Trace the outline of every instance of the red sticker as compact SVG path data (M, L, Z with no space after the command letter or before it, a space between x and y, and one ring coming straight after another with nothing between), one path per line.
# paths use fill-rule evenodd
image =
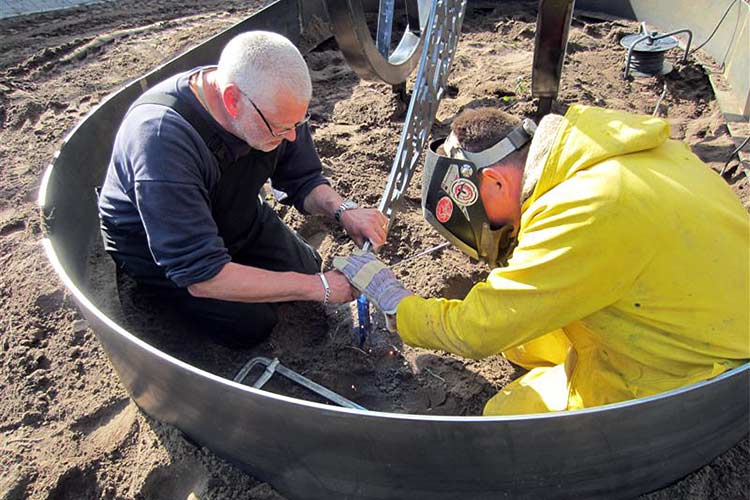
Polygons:
M436 208L436 217L440 223L445 223L451 218L453 210L453 204L449 197L443 196L438 202Z
M451 194L456 203L463 206L469 206L475 204L478 198L478 190L475 184L465 179L457 179L451 186Z

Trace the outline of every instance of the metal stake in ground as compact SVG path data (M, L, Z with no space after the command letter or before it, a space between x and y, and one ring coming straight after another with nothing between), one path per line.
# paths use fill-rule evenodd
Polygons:
M432 4L427 24L423 51L421 55L417 76L397 151L382 198L378 209L388 218L390 227L399 201L403 196L414 173L420 154L426 143L439 106L440 101L445 93L445 89L453 57L459 38L467 0L436 0ZM369 305L366 299L361 298L362 306L357 308L359 324L369 324ZM362 345L369 334L369 328L358 328L359 341ZM369 249L370 245L366 242L365 249Z
M540 99L537 114L540 117L548 114L551 110L552 103L557 97L574 5L574 0L540 0L537 18L535 46L532 73L532 96Z

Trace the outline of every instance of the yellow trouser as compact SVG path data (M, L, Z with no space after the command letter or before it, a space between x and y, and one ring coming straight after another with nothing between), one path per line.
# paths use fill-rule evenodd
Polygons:
M567 410L568 405L569 379L575 365L576 353L564 332L559 329L503 353L506 358L516 364L530 370L527 374L507 385L486 403L483 415L505 415L539 413Z

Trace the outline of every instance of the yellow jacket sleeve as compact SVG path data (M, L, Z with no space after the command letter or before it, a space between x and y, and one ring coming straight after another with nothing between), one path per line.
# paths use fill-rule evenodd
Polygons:
M441 350L476 359L495 354L524 343L593 313L615 302L634 282L651 257L653 250L649 236L640 231L637 216L619 202L619 183L610 178L613 171L600 164L578 175L542 196L523 215L519 242L507 267L494 269L485 282L477 283L463 300L428 299L409 297L400 303L397 312L397 328L404 341L411 345Z

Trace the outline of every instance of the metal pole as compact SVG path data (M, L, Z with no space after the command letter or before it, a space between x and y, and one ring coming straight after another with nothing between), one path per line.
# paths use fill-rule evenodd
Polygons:
M424 46L419 65L413 93L407 113L399 144L384 192L378 207L391 224L399 201L405 192L414 173L419 157L428 137L437 112L440 101L443 97L455 50L459 38L467 0L435 0L432 4L424 37ZM370 332L368 326L361 327L370 324L369 305L366 298L360 297L358 301L358 314L360 343L364 343ZM364 245L364 250L370 250L369 242Z

